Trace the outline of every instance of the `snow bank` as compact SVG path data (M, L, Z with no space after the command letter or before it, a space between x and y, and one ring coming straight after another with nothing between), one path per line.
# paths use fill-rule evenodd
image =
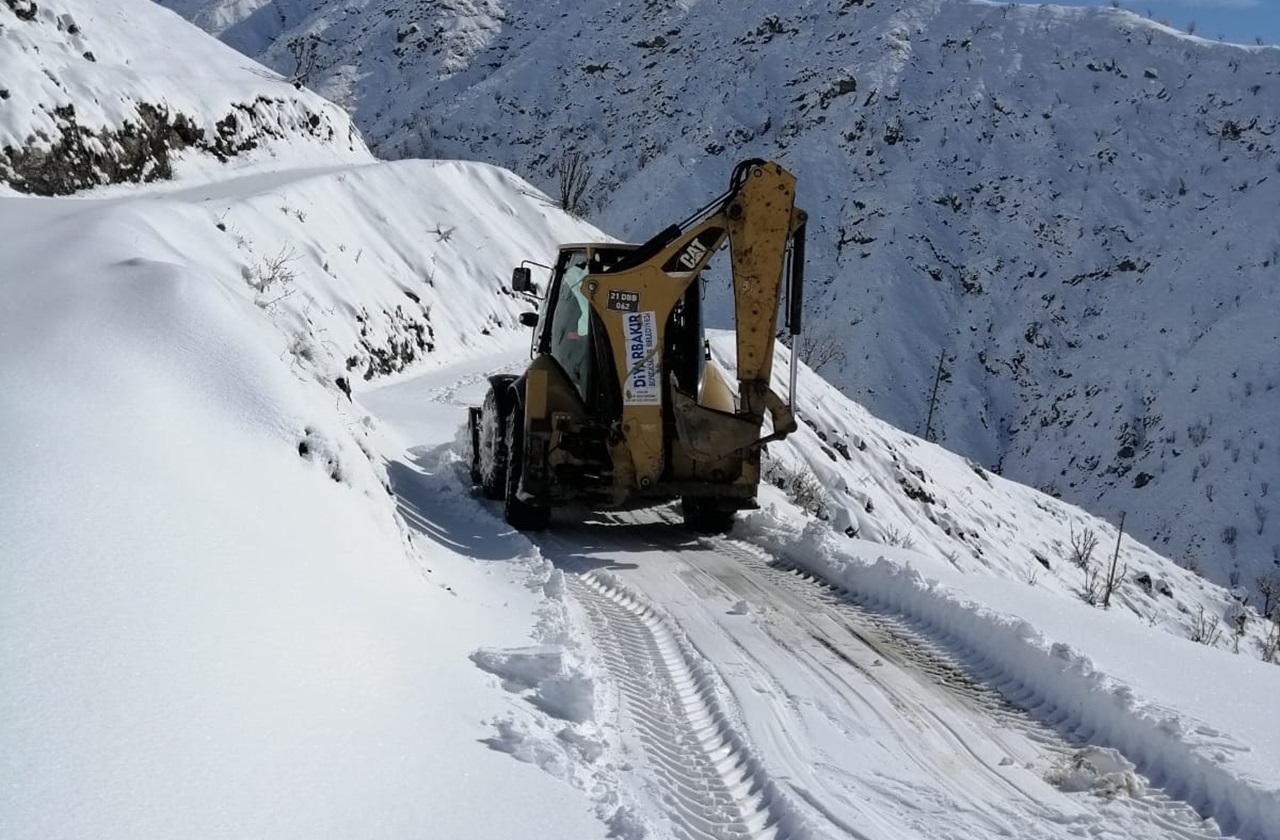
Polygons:
M764 479L785 489L791 499L828 520L837 532L891 546L910 548L965 574L1026 582L1070 601L1080 601L1092 575L1104 573L1113 555L1117 557L1118 581L1111 598L1112 613L1128 621L1128 632L1148 633L1153 628L1188 639L1212 624L1221 631L1212 645L1261 659L1273 625L1251 610L1242 610L1235 595L1169 560L1128 531L1121 537L1115 523L1094 516L1080 508L1004 478L936 444L926 442L879 420L802 364L798 398L801 428L780 445L770 446L764 465ZM774 389L785 394L789 354L783 347L774 370ZM723 335L712 335L713 353L727 367L732 368L732 346ZM1237 638L1229 617L1246 615ZM1081 550L1086 537L1094 540L1092 548Z
M501 678L508 691L531 690L530 702L550 716L575 723L582 723L595 719L594 681L568 659L566 649L561 646L542 646L509 650L481 650L472 654L472 660L480 668Z
M1156 784L1215 818L1225 832L1270 840L1280 836L1280 743L1275 730L1275 697L1280 696L1280 671L1258 662L1217 655L1190 642L1152 633L1140 651L1116 643L1117 624L1110 616L1015 583L964 575L908 551L842 540L820 522L799 531L768 511L750 515L741 533L779 556L843 589L869 606L909 617L934 638L947 642L975 673L1015 704L1070 735L1118 750ZM1171 678L1181 683L1179 691L1168 690ZM1118 662L1116 647L1128 648ZM1124 668L1106 668L1108 660Z

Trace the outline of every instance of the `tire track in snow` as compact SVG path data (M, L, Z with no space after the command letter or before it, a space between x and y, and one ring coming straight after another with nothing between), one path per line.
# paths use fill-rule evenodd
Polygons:
M634 526L654 525L642 538L647 549L660 548L686 557L700 552L739 564L745 574L712 576L721 588L742 598L774 601L786 597L797 615L819 614L834 618L851 640L898 666L917 673L987 721L992 740L1001 743L1009 732L1040 749L1056 768L1068 768L1084 748L1100 745L1093 738L1094 732L1081 729L1063 710L1029 688L1018 684L994 662L979 661L974 651L956 650L947 638L940 638L910 617L893 613L751 543L724 537L701 536L693 538L681 528L678 514L671 507L605 517L618 525L627 525L630 535L619 540L619 549L635 542ZM1145 790L1140 797L1123 799L1132 809L1131 819L1181 838L1215 838L1224 836L1214 822L1209 822L1189 803L1138 775ZM891 695L893 689L879 681L873 669L861 667L843 651L840 636L824 631L807 635L836 658ZM948 730L958 749L967 749L964 738L924 705L906 699L906 707L897 703L900 713L928 717L928 724ZM994 785L1012 785L993 768L983 768ZM1013 784L1013 790L1030 804L1035 798ZM608 526L590 531L597 539ZM984 766L975 755L971 766ZM809 628L817 626L813 621L803 621Z
M727 587L746 598L773 597L786 593L796 599L798 607L830 615L853 638L885 659L925 675L930 681L970 707L991 717L1003 728L1015 729L1032 741L1064 754L1074 751L1056 733L1050 732L982 681L972 676L948 653L913 627L902 617L875 610L857 600L855 594L832 584L795 565L774 557L757 546L726 537L701 536L697 539L711 551L734 560L777 591L748 592L734 586L737 581L720 581ZM869 679L875 680L875 674L853 661L825 634L811 634L812 639ZM674 511L665 509L660 512L665 523L677 524Z
M1020 684L994 661L977 661L974 651L955 651L932 638L909 618L877 609L873 603L785 559L773 557L757 546L721 537L705 537L701 540L721 553L735 558L780 587L808 589L816 605L851 616L857 623L845 623L850 633L876 652L898 664L914 667L936 685L991 719L999 729L1013 730L1068 765L1081 749L1094 745L1094 731L1078 725L1066 710L1031 688ZM1218 838L1224 834L1186 801L1170 794L1139 773L1145 791L1141 797L1126 800L1147 822L1182 838Z
M716 689L703 661L652 607L641 602L605 576L588 572L566 576L571 590L591 620L596 641L623 697L622 712L631 718L673 824L674 833L685 840L803 840L808 834L735 730L716 698Z
M969 789L980 783L994 794L1020 802L1027 813L1049 821L1054 816L1016 775L1006 773L1012 755L1022 755L1021 764L1030 757L1026 747L1018 748L1020 740L1037 749L1036 762L1042 770L1056 763L1066 763L1076 750L961 670L953 659L899 620L871 612L849 600L843 591L783 565L755 546L724 537L699 536L693 550L684 540L684 557L705 552L705 562L689 561L725 590L748 601L784 609L765 623L777 644L810 663L811 672L851 705L871 686L888 702L898 720L911 722L947 742L957 761L962 762L969 781L951 793L961 799ZM976 732L960 728L937 704L885 679L881 659L941 690L985 724ZM981 744L995 745L1005 757L999 763L976 749L974 738ZM670 522L676 515L668 509L659 513ZM801 638L813 642L817 649L795 643ZM725 561L734 564L735 571L725 574ZM886 718L882 724L891 729L895 722ZM741 650L744 656L755 659L751 651Z

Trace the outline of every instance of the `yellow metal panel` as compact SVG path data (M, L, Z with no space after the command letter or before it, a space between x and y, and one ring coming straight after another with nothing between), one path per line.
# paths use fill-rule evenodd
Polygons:
M656 349L652 359L658 372L662 367L661 351L665 344L665 328L672 309L696 274L669 275L658 268L668 255L664 254L632 270L614 273L589 275L583 286L591 305L605 327L614 355L614 362L624 396L622 411L622 427L635 469L634 486L643 487L658 480L662 472L665 459L663 442L661 396L664 387L662 382L651 383L656 390L656 401L651 404L627 400L625 396L638 363L645 360L634 358L632 336L628 334L627 319L652 312L654 334L645 349ZM639 296L635 312L608 309L610 292L628 292Z
M733 265L739 380L768 382L771 374L778 308L787 243L790 233L795 194L796 178L775 162L753 167L735 201L727 209ZM761 406L746 405L754 414L762 410ZM750 399L751 394L743 394L744 399Z

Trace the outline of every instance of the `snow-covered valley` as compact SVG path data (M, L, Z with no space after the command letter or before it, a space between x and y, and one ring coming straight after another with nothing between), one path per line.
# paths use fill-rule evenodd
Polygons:
M226 161L195 145L173 150L171 178L43 199L0 185L0 464L0 836L11 838L623 838L1235 837L1280 840L1280 669L1273 664L1280 631L1235 597L1096 517L884 423L805 367L800 376L801 431L770 449L761 501L725 538L693 537L665 507L619 514L565 514L534 539L508 529L497 506L470 490L459 441L467 407L482 398L486 375L524 363L530 337L517 318L532 305L506 287L513 264L546 257L558 243L604 237L512 172L476 162L375 160L358 144L325 145L305 130L271 135ZM167 51L205 55L199 98L222 106L281 83L145 1L46 2L106 42L125 45L124 19L163 36ZM1122 572L1108 610L1086 603L1090 580L1114 555ZM1 41L5 70L33 56ZM15 136L31 127L0 109L0 129ZM721 335L712 349L731 367L730 344ZM1078 555L1086 531L1098 539L1088 557Z

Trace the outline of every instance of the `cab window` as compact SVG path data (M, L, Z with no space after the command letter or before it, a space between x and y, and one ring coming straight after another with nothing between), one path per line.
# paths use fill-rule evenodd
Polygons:
M565 371L585 399L587 395L587 382L590 364L590 309L581 285L587 274L587 255L585 251L572 251L562 256L560 273L553 300L549 335L547 339L547 349Z

